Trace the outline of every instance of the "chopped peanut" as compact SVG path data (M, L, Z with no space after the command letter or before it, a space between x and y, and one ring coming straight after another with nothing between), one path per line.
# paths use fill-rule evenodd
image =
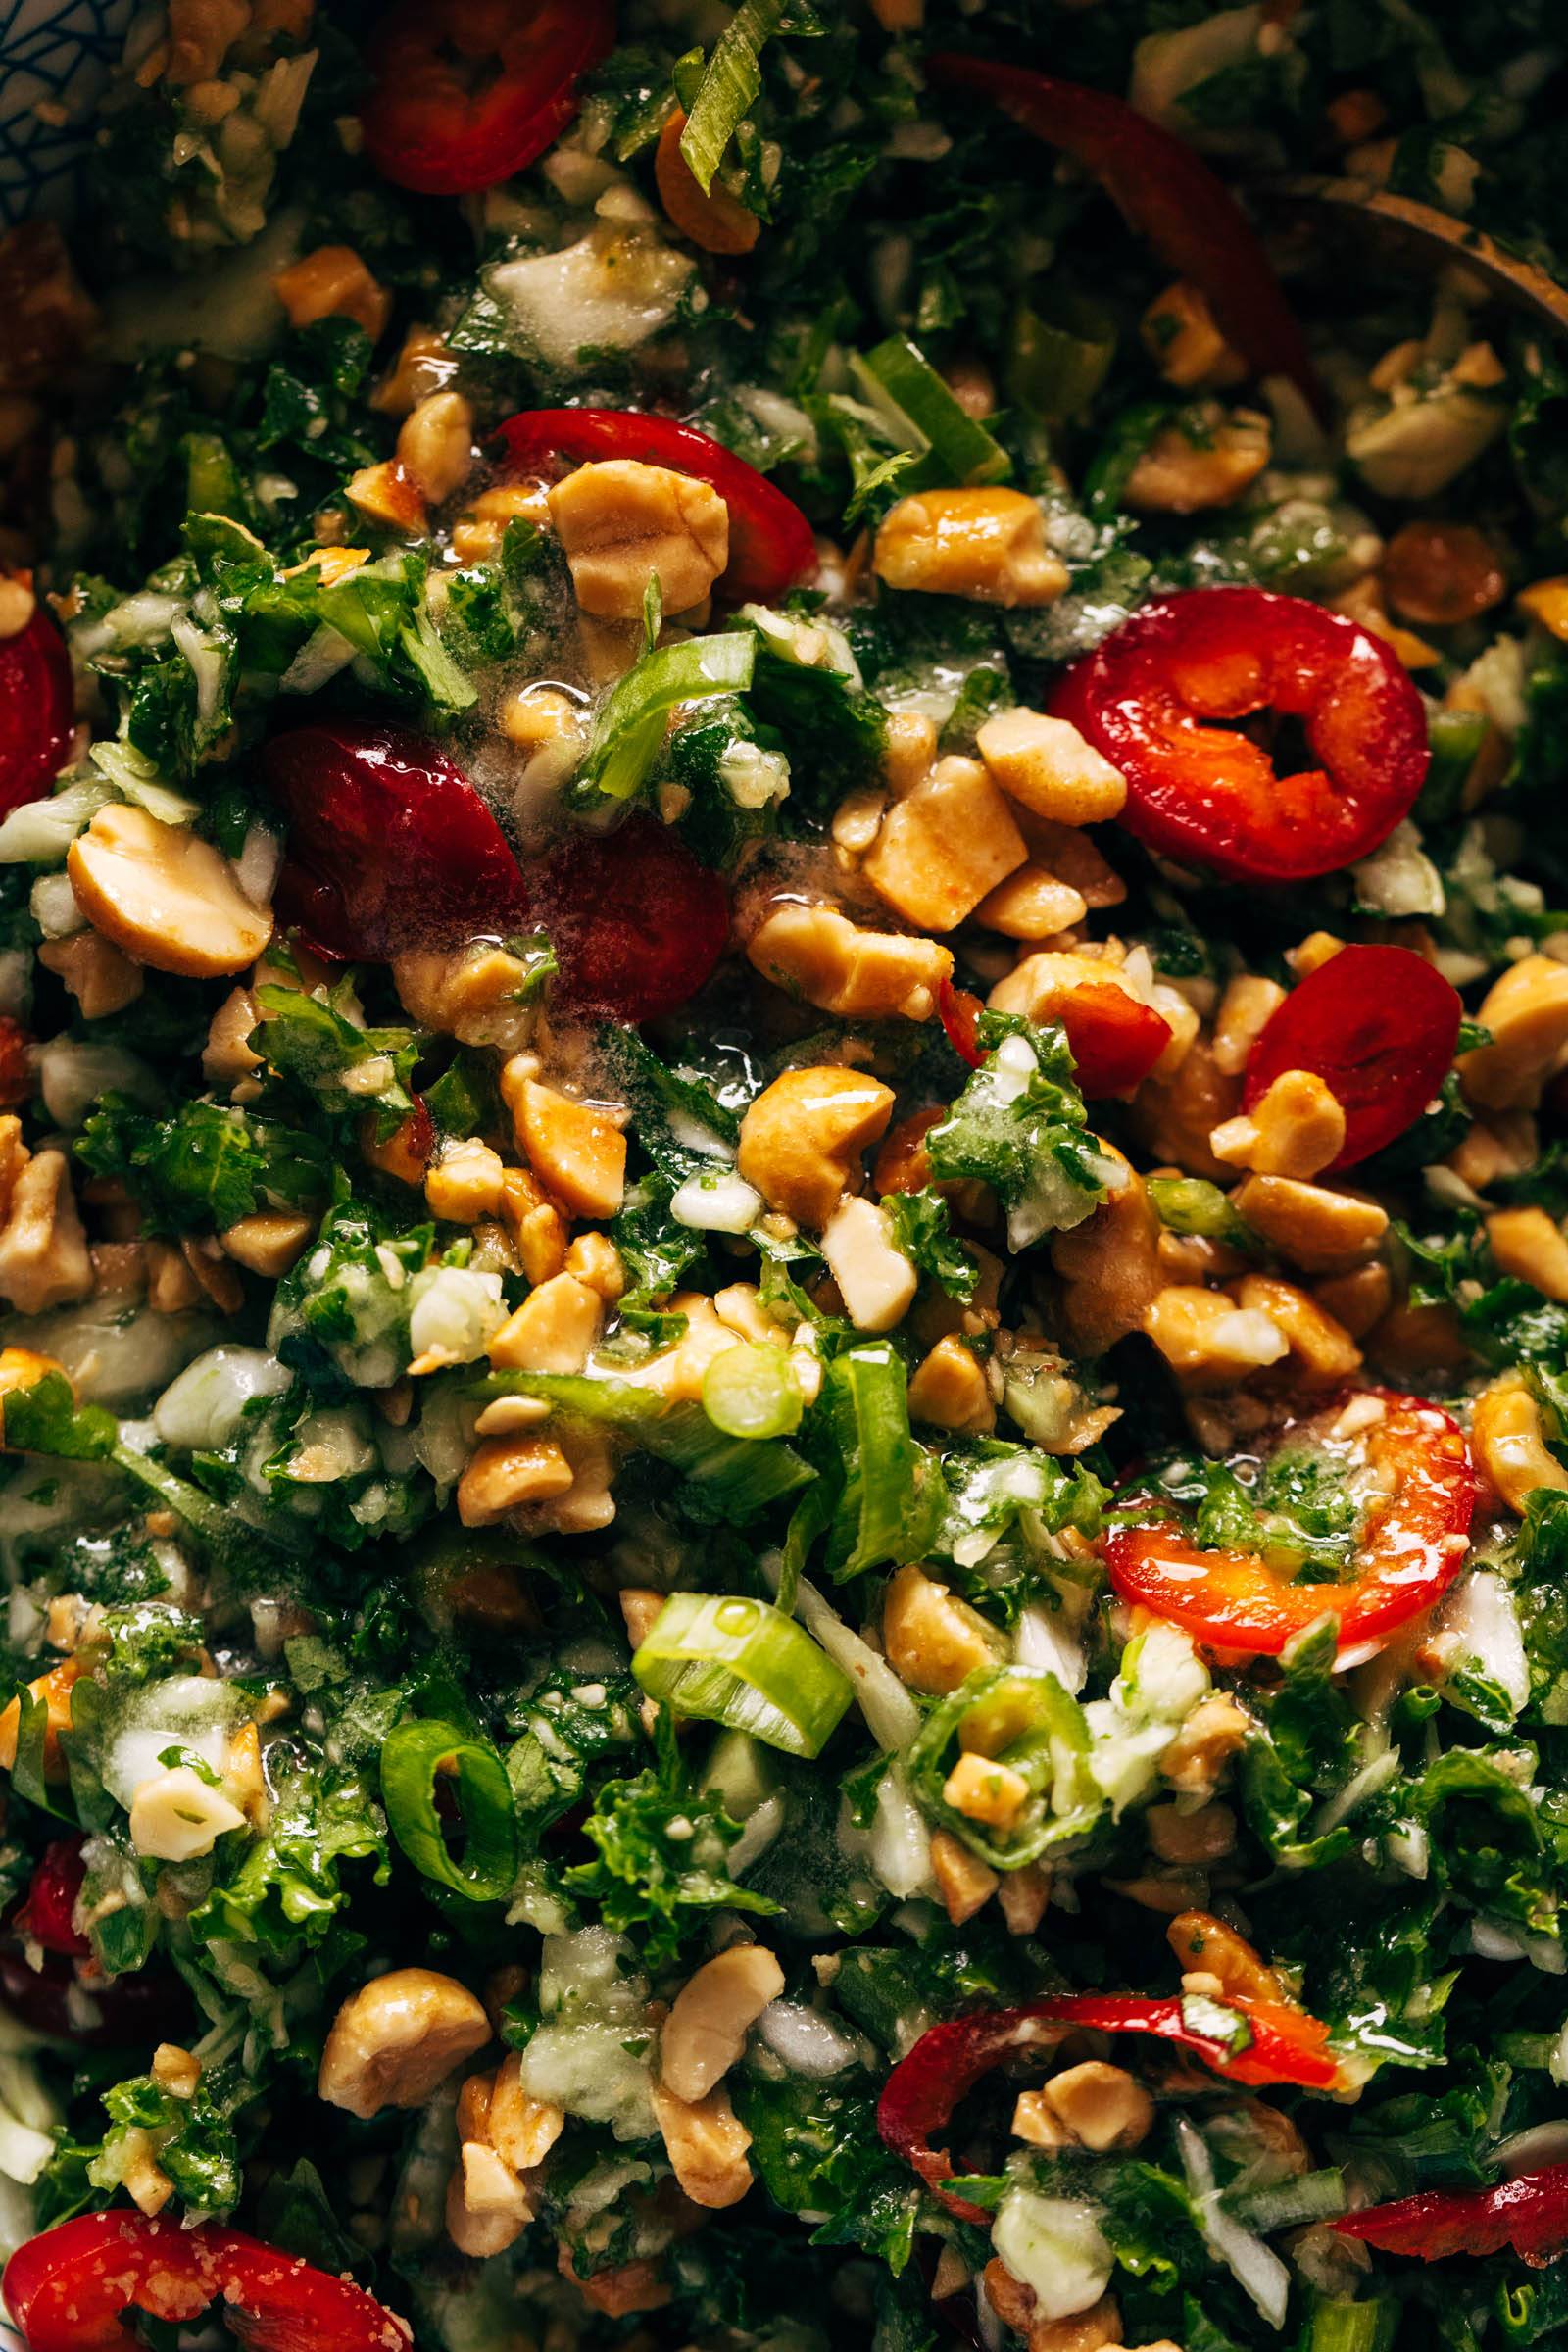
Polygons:
M588 1103L563 1095L532 1078L524 1079L514 1114L517 1145L542 1182L571 1214L606 1219L619 1210L624 1193L627 1147L624 1135L608 1117Z
M845 1197L822 1229L820 1239L821 1253L839 1289L849 1317L858 1330L872 1332L891 1330L902 1318L914 1299L919 1280L912 1262L895 1245L889 1211L863 1196Z
M783 1072L748 1108L741 1126L737 1164L742 1177L760 1192L770 1207L794 1218L799 1224L819 1231L828 1221L858 1170L861 1152L884 1135L895 1098L889 1086L847 1067L824 1066Z
M1070 722L1019 706L988 716L977 731L977 747L988 771L1004 792L1042 819L1074 827L1108 821L1119 814L1126 801L1126 784L1120 770L1102 757Z
M1313 1295L1319 1304L1356 1340L1364 1339L1388 1312L1393 1289L1391 1273L1384 1263L1377 1261L1313 1284Z
M490 562L500 553L509 524L516 519L541 526L549 521L548 496L542 484L497 484L480 493L462 513L453 527L453 553L464 564Z
M573 1471L561 1446L548 1437L493 1437L482 1441L467 1463L458 1487L458 1511L465 1527L491 1524L522 1504L566 1494L573 1483Z
M1539 1206L1525 1206L1493 1212L1485 1221L1492 1252L1502 1272L1528 1282L1549 1298L1568 1303L1568 1238L1546 1211Z
M997 487L926 491L901 499L883 519L876 536L874 570L894 589L955 595L1010 607L1036 607L1054 603L1069 585L1067 568L1046 543L1044 514L1037 502L1016 491Z
M1471 1429L1471 1446L1476 1462L1500 1499L1522 1517L1530 1494L1542 1489L1568 1493L1568 1471L1546 1446L1540 1403L1521 1373L1512 1371L1490 1384L1475 1401Z
M1227 1763L1242 1749L1254 1729L1253 1720L1229 1692L1216 1692L1201 1700L1191 1712L1159 1758L1160 1775L1183 1794L1208 1795Z
M907 1399L910 1418L965 1435L986 1435L995 1427L996 1411L983 1370L970 1348L956 1335L950 1334L936 1343L909 1380Z
M1388 1230L1388 1213L1374 1201L1283 1175L1250 1174L1232 1195L1232 1203L1241 1219L1288 1261L1307 1272L1332 1273L1349 1269L1372 1255Z
M924 713L912 710L894 710L888 714L882 760L883 774L892 797L901 798L923 780L936 760L940 733L934 720Z
M1146 2090L1125 2069L1102 2061L1092 2060L1067 2068L1047 2081L1040 2094L1076 2142L1098 2153L1130 2150L1143 2142L1154 2122L1154 2103Z
M318 1219L303 1211L258 1210L236 1221L219 1236L224 1254L251 1271L272 1280L280 1279L298 1259L316 1233Z
M1350 1337L1318 1302L1298 1287L1272 1276L1247 1275L1236 1288L1241 1310L1265 1316L1287 1341L1294 1365L1298 1367L1302 1386L1314 1387L1336 1384L1361 1365L1361 1353Z
M1189 1910L1172 1919L1166 1936L1170 1948L1185 1969L1205 1971L1219 1982L1222 1994L1298 2005L1286 1984L1244 1937L1207 1911Z
M511 2051L490 2081L484 2136L510 2166L518 2173L529 2173L543 2160L563 2132L565 2119L562 2108L532 2096L522 2087L520 2053Z
M136 961L164 971L198 978L220 976L247 968L266 948L273 933L270 909L257 906L241 888L234 866L210 843L187 828L165 824L140 808L113 803L97 811L87 828L72 842L66 863L78 904L92 926Z
M38 963L57 974L75 998L82 1017L91 1021L124 1009L142 994L145 984L144 970L98 931L89 928L62 938L42 941L36 951Z
M625 1290L625 1273L618 1252L607 1236L596 1232L587 1232L577 1237L567 1249L564 1271L594 1292L608 1304L616 1301Z
M1003 796L981 763L956 755L940 760L928 776L888 810L861 870L880 896L909 922L926 931L948 932L964 919L995 886L1026 861L1027 848Z
M1261 1309L1245 1309L1221 1292L1174 1284L1161 1291L1147 1313L1143 1328L1185 1385L1207 1387L1226 1386L1285 1358L1291 1345L1275 1320Z
M660 2042L660 2080L678 2098L694 2105L707 2097L742 2054L748 2033L765 2008L784 1991L785 1977L774 1954L761 1945L737 1943L699 1967L677 1993L662 2031Z
M1233 1852L1236 1840L1236 1819L1229 1807L1211 1801L1195 1810L1185 1811L1177 1804L1152 1804L1146 1817L1146 1829L1151 1848L1161 1861L1182 1866L1206 1867Z
M51 1148L23 1158L20 1147L0 1146L0 1150L16 1170L7 1195L0 1232L0 1297L25 1315L89 1297L93 1286L92 1264L72 1185L70 1164L62 1152ZM0 1125L9 1134L19 1123L8 1113Z
M1296 1069L1285 1071L1271 1083L1250 1112L1237 1115L1212 1129L1208 1142L1215 1157L1226 1164L1244 1166L1263 1174L1304 1179L1313 1177L1337 1158L1345 1147L1346 1123L1344 1108L1322 1079L1313 1072Z
M397 461L379 461L355 472L346 486L345 496L368 518L409 538L422 531L426 522L423 497L412 475Z
M774 907L747 944L748 958L764 977L819 1008L849 1019L894 1017L924 1021L934 1014L937 987L953 973L953 952L927 937L863 930L836 908L784 902Z
M688 118L678 107L666 121L655 154L655 177L661 203L673 227L705 251L731 256L751 251L760 236L761 220L727 191L715 177L706 194L680 152L680 140Z
M448 1142L426 1171L424 1181L425 1198L433 1215L446 1221L467 1225L499 1213L505 1189L506 1170L498 1152L475 1137Z
M427 395L444 387L460 365L439 334L427 326L416 325L409 330L391 372L384 377L370 396L369 407L383 414L405 416ZM474 560L461 548L457 550L461 561Z
M1063 1284L1061 1310L1065 1333L1077 1351L1087 1356L1099 1356L1117 1341L1142 1328L1167 1284L1159 1259L1160 1224L1141 1176L1124 1162L1127 1180L1079 1227L1053 1237L1050 1247L1053 1265Z
M1002 1761L967 1752L960 1755L943 1786L943 1799L955 1811L994 1828L1010 1828L1019 1818L1029 1798L1029 1785L1023 1776Z
M458 392L448 389L429 394L413 409L400 427L397 444L397 465L416 484L423 500L439 506L466 480L473 462L473 413L468 402Z
M390 318L393 297L380 285L352 247L327 244L315 250L272 277L273 288L294 328L301 328L330 316L346 317L364 329L373 343L379 340Z
M1128 479L1124 494L1127 504L1137 510L1184 514L1235 502L1269 465L1272 437L1267 418L1254 411L1237 410L1228 414L1216 403L1203 403L1197 435L1190 433L1179 419L1164 426L1141 454Z
M1046 2099L1043 2089L1021 2091L1015 2103L1010 2126L1012 2135L1030 2145L1055 2152L1074 2144L1073 2135Z
M1206 295L1189 279L1175 281L1145 310L1140 328L1142 339L1166 382L1183 391L1223 390L1246 379L1247 362L1226 341L1213 317Z
M708 2210L725 2209L742 2200L754 2182L747 2155L752 2136L735 2115L727 2092L720 2082L697 2103L680 2099L662 2083L652 2088L654 2111L670 2164L682 2192L696 2205Z
M533 2217L533 2208L524 2185L496 2150L479 2140L464 2140L460 2146L459 2161L448 2181L444 2211L446 2231L459 2252L482 2260L499 2254L514 2243Z
M599 1334L604 1305L600 1293L564 1271L535 1289L488 1343L489 1361L496 1367L541 1373L573 1373L581 1370Z
M972 1671L996 1664L1001 1653L1001 1638L968 1603L952 1593L913 1563L897 1570L883 1598L882 1637L889 1663L908 1688L930 1695L943 1695L956 1689Z
M1536 582L1521 591L1516 600L1521 609L1556 638L1568 641L1568 577L1559 577Z
M984 927L1024 942L1034 942L1059 935L1083 920L1089 908L1077 890L1035 862L1027 862L991 891L973 910L973 919Z
M482 942L458 950L415 950L393 958L392 974L399 999L412 1017L425 1027L451 1034L464 1043L513 1048L531 1029L533 1013L522 1002L530 975L520 959L502 948Z
M1568 1044L1568 966L1540 954L1527 956L1507 969L1489 989L1475 1017L1492 1032L1492 1042L1460 1055L1456 1064L1467 1101L1491 1111L1535 1107L1547 1077L1555 1070Z
M988 1901L1000 1885L1000 1876L950 1833L938 1829L930 1838L931 1869L951 1923L961 1926Z
M722 498L706 481L635 460L612 460L582 466L548 492L551 516L566 555L579 607L591 616L612 620L639 620L650 577L658 578L665 612L676 613L701 604L726 565L729 554L728 511Z
M1035 1933L1048 1907L1051 1888L1050 1875L1036 1863L1004 1873L997 1898L1008 1932L1012 1936L1029 1936Z
M1227 984L1216 1013L1211 1047L1214 1062L1221 1071L1234 1075L1244 1073L1252 1049L1275 1009L1284 1002L1286 992L1277 982L1246 972L1235 974Z

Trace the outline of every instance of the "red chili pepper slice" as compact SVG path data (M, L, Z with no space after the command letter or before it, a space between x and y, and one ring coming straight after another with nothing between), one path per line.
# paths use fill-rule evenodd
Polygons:
M380 26L368 52L374 84L362 116L366 151L381 175L401 187L427 194L455 195L489 187L508 179L543 154L578 111L577 79L610 53L615 36L612 0L402 0Z
M818 559L810 525L799 508L761 474L705 432L670 418L632 412L589 407L519 412L498 429L510 463L516 470L545 470L556 457L578 463L627 458L667 467L709 483L724 500L729 514L729 561L719 586L731 602L770 602L813 572Z
M1126 1093L1141 1082L1156 1064L1173 1035L1169 1023L1157 1012L1112 982L1089 982L1074 990L1052 1015L1062 1024L1074 1060L1077 1082L1086 1099ZM978 997L947 980L939 984L938 1011L950 1043L971 1068L982 1067L986 1055L978 1044L976 1027L983 1005Z
M1299 982L1271 1016L1254 1046L1247 1069L1244 1104L1250 1111L1277 1078L1293 1068L1313 1072L1328 1085L1346 1113L1346 1144L1327 1173L1341 1172L1383 1149L1409 1128L1438 1095L1452 1061L1464 1008L1455 990L1424 957L1405 948L1357 944L1347 946Z
M956 988L951 979L945 978L939 984L937 1001L939 1016L950 1042L960 1057L972 1068L981 1068L986 1057L977 1041L977 1022L984 1007L981 999L969 991Z
M85 1875L82 1857L83 1837L77 1832L49 1843L34 1870L25 1898L11 1922L13 1933L52 1953L83 1957L91 1949L87 1939L74 1927L73 1916Z
M1145 236L1167 267L1201 288L1227 340L1248 359L1258 375L1282 374L1297 384L1321 417L1327 405L1298 323L1255 233L1230 191L1193 149L1119 99L1105 92L1003 63L939 52L927 59L926 74L935 89L951 83L982 92L1037 136L1068 155L1101 182L1132 227Z
M138 2352L138 2340L121 2317L133 2310L165 2322L188 2325L221 2297L231 2331L255 2352L409 2352L413 2333L407 2325L362 2288L243 2233L212 2225L186 2230L176 2224L111 2210L70 2220L23 2244L7 2263L0 2290L31 2352Z
M1259 1554L1200 1549L1169 1524L1114 1529L1101 1543L1110 1581L1119 1593L1218 1648L1273 1656L1325 1613L1338 1616L1342 1646L1384 1638L1435 1603L1454 1582L1464 1559L1477 1487L1463 1434L1451 1416L1427 1400L1382 1388L1356 1392L1381 1401L1383 1418L1348 1442L1362 1448L1372 1478L1351 1582L1286 1583ZM1341 1396L1309 1416L1287 1419L1278 1437L1323 1443L1347 1399Z
M987 2227L991 2216L944 2186L954 2169L945 2152L931 2146L931 2135L946 2127L963 2097L995 2067L1014 2052L1058 2041L1062 2027L1107 2032L1149 2034L1193 2052L1230 2081L1252 2086L1287 2083L1323 2090L1335 2086L1339 2071L1326 2050L1328 2028L1321 2021L1283 2005L1235 1996L1222 2004L1245 2020L1251 2040L1241 2050L1192 2025L1180 1996L1067 1995L1048 1997L1023 2006L947 2021L929 2030L892 2071L878 2103L878 2132L893 2152L909 2162L946 2207L960 2218Z
M558 958L557 999L577 1014L632 1022L649 1020L684 1003L705 985L724 954L730 932L727 897L720 875L701 865L675 835L651 817L636 813L612 834L574 833L558 844L541 870L538 905Z
M49 612L39 604L24 628L0 644L0 816L47 793L68 757L74 720L74 689L70 658L63 635Z
M1409 810L1424 782L1429 756L1425 713L1419 693L1391 648L1359 623L1303 600L1247 587L1184 592L1142 609L1065 674L1050 701L1053 712L1071 721L1125 775L1129 797L1120 820L1152 850L1237 881L1292 881L1329 873L1372 852ZM1231 722L1270 710L1299 723L1317 763L1281 776L1268 750Z
M280 910L319 952L336 958L382 960L411 949L514 930L528 920L528 895L515 858L486 803L443 750L421 736L401 728L322 721L274 737L262 749L261 769L289 818L289 852L276 894Z
M1172 1028L1160 1013L1112 982L1091 982L1073 990L1058 1011L1074 1060L1077 1084L1085 1098L1096 1099L1128 1092L1152 1072L1171 1040Z
M1464 2193L1430 2191L1346 2216L1333 2224L1338 2232L1383 2250L1431 2262L1460 2255L1479 2257L1510 2249L1528 2264L1541 2267L1568 2247L1568 2165L1554 2165L1483 2190Z
M185 2038L190 2029L189 1995L179 1977L156 1967L112 1977L104 1976L91 1961L74 1960L61 1953L44 1953L41 1967L35 1968L8 1936L0 1945L0 2009L39 2034L88 2048L141 2046Z

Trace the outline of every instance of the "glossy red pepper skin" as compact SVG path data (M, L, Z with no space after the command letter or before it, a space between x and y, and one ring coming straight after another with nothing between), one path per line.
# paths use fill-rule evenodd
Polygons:
M528 894L514 857L484 800L440 746L405 728L324 720L272 737L262 749L260 769L289 818L288 850L276 900L282 920L298 926L309 944L332 958L380 960L419 947L450 945L471 936L503 936L527 924Z
M1252 2036L1247 2047L1234 2053L1226 2042L1188 2026L1182 1999L1114 1995L1059 1995L1013 2008L951 2020L930 2029L893 2070L882 2092L877 2115L878 2132L892 2151L908 2162L945 2206L959 2218L988 2228L991 2215L945 2187L954 2169L945 2153L931 2145L931 2135L946 2127L960 2102L989 2072L1010 2055L1035 2047L1054 2047L1070 2029L1152 2034L1192 2052L1232 2082L1252 2086L1286 2083L1325 2090L1335 2086L1339 2071L1326 2049L1328 2030L1320 2021L1283 2005L1233 1997L1222 2004L1245 2019Z
M1274 1655L1326 1613L1339 1617L1341 1647L1385 1639L1434 1604L1451 1587L1463 1564L1476 1495L1476 1480L1463 1434L1451 1416L1427 1400L1384 1388L1356 1392L1382 1401L1384 1417L1364 1433L1367 1461L1391 1484L1367 1507L1360 1535L1355 1582L1286 1583L1260 1555L1199 1548L1169 1522L1112 1529L1101 1544L1111 1585L1123 1598L1140 1604L1214 1647L1256 1655ZM1281 1425L1281 1440L1331 1424L1346 1398L1338 1398Z
M368 50L373 88L362 115L366 150L381 176L406 189L433 195L458 195L500 184L542 155L578 111L577 79L605 58L614 44L612 0L519 0L485 12L453 0L402 0L381 23ZM443 52L454 48L470 71L493 61L498 70L486 82L479 72L467 88Z
M1074 1060L1077 1085L1087 1100L1128 1093L1154 1069L1171 1039L1172 1028L1162 1015L1112 982L1092 982L1074 990L1058 1011Z
M709 483L725 501L729 516L729 562L718 585L726 600L771 602L815 572L817 558L814 538L806 516L773 483L708 434L668 417L599 408L542 410L518 413L498 429L510 468L517 472L546 472L559 458L576 463L629 459L669 468Z
M74 1957L86 1956L91 1946L73 1925L73 1914L84 1878L81 1834L75 1833L50 1842L35 1868L25 1897L11 1923L13 1932L26 1941L34 1942L47 1952Z
M1069 156L1101 182L1129 222L1175 273L1200 287L1225 337L1260 376L1284 375L1298 387L1321 417L1328 408L1300 330L1256 234L1228 188L1191 147L1111 94L1008 64L939 51L925 62L932 88L953 84L984 94L1038 137Z
M543 861L538 880L538 907L558 957L559 977L553 985L553 1000L579 1016L638 1023L671 1010L697 993L710 978L729 943L729 909L722 877L700 864L671 830L643 813L634 813L612 834L574 833L561 840Z
M1073 1056L1078 1087L1087 1100L1130 1092L1154 1068L1171 1038L1171 1026L1160 1014L1112 982L1090 982L1075 990L1053 1017L1060 1021ZM981 1068L986 1057L977 1041L977 1022L984 1007L979 998L946 980L939 984L938 1012L951 1044L970 1068Z
M1568 2165L1556 2165L1526 2174L1489 2189L1464 2193L1431 2191L1345 2216L1333 2224L1338 2232L1382 2250L1431 2262L1457 2256L1479 2257L1510 2249L1529 2265L1541 2267L1568 2248Z
M409 2352L413 2331L365 2290L238 2231L210 2225L191 2230L130 2212L113 2211L83 2215L29 2240L10 2257L0 2290L31 2352L137 2352L138 2339L122 2323L120 2314L131 2309L166 2322L188 2325L222 2297L228 2326L249 2352Z
M1425 958L1406 948L1349 944L1297 984L1266 1024L1249 1058L1243 1106L1250 1111L1275 1079L1294 1068L1321 1076L1346 1112L1346 1143L1327 1174L1345 1171L1387 1146L1409 1128L1438 1095L1453 1059L1464 1007L1455 990Z
M47 794L69 755L74 719L74 687L70 658L63 635L48 611L40 604L24 629L0 643L0 815Z
M1153 852L1237 882L1297 882L1338 870L1377 849L1413 806L1425 779L1430 752L1421 696L1391 648L1359 623L1303 600L1246 587L1190 590L1145 607L1067 671L1049 700L1052 712L1073 723L1125 776L1129 794L1120 821ZM1267 750L1230 722L1271 710L1300 722L1317 764L1282 777Z

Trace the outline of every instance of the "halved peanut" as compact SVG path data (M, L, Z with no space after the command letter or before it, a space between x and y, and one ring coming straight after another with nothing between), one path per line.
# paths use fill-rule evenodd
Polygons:
M258 907L241 889L233 867L213 845L186 828L167 825L139 808L116 804L100 808L85 831L72 843L66 864L78 903L93 927L138 962L194 979L227 975L247 968L270 943L273 928L270 908Z
M1523 1516L1530 1494L1543 1490L1568 1492L1568 1471L1546 1446L1540 1404L1522 1376L1514 1371L1493 1382L1475 1401L1470 1439L1477 1463L1507 1507Z

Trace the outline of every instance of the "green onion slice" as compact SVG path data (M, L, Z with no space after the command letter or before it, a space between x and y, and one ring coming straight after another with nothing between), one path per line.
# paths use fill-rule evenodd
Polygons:
M784 15L784 0L742 0L714 47L681 134L680 154L706 195L729 142L762 88L758 53L777 30Z
M946 486L963 487L1004 481L1013 469L1007 453L976 418L971 417L915 344L896 335L881 343L862 359L852 360L852 368L865 395L899 439L907 445L928 450L934 463L922 468L922 476Z
M491 1743L441 1720L417 1719L396 1724L383 1745L380 1758L381 1793L393 1834L406 1856L424 1877L472 1901L501 1901L511 1892L518 1865L518 1841L512 1788L501 1756ZM465 1838L461 1856L451 1850L435 1802L436 1776L448 1779L461 1810Z
M737 1439L766 1440L789 1435L800 1426L805 1400L794 1369L783 1347L744 1344L724 1350L710 1362L703 1378L702 1403L713 1427Z
M1054 422L1078 415L1101 388L1115 354L1115 329L1109 318L1090 303L1059 297L1050 316L1023 304L1013 318L1005 379L1008 394L1017 405Z
M751 684L757 640L749 630L698 638L647 653L616 686L602 710L583 770L584 778L612 799L628 799L646 778L663 743L670 710L680 704L742 691Z
M639 1686L651 1696L667 1702L679 1714L713 1720L793 1755L815 1758L853 1699L851 1678L818 1647L798 1623L771 1606L744 1596L672 1593L631 1662Z

